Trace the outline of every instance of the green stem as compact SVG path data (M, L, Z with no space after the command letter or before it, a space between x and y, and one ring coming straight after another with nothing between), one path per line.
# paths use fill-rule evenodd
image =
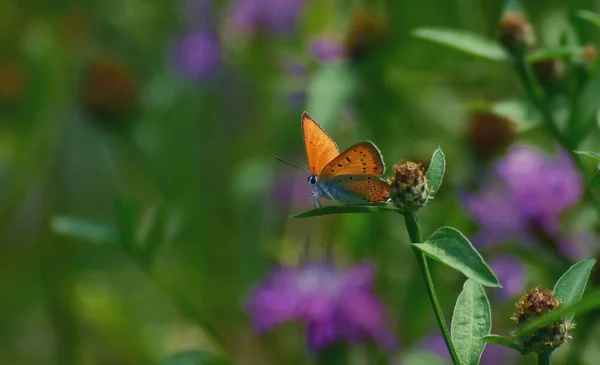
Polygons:
M547 351L549 352L544 352L538 353L538 365L550 365L551 351Z
M529 98L542 115L543 122L548 130L559 143L568 150L572 150L573 149L570 142L562 135L557 126L552 115L551 111L545 98L544 92L533 75L527 61L522 56L515 61L515 70L521 82L525 88Z
M424 253L416 249L413 249L417 259L421 273L425 281L428 295L445 342L454 364L460 364L456 351L452 343L445 319L439 302L435 290L432 277L429 270L427 258ZM409 235L410 241L415 244L422 243L422 239L418 219L415 213L406 213L404 215L406 227Z

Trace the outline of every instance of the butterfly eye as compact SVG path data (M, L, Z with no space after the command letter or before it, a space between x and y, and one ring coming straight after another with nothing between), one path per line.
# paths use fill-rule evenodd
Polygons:
M317 182L317 177L315 175L311 175L307 178L307 182L308 181L310 185L315 185Z

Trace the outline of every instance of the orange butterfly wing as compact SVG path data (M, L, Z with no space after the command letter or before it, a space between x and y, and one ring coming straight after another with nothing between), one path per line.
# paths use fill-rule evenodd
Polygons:
M339 155L339 150L336 144L330 136L310 117L308 113L304 112L302 115L302 126L310 173L316 175L320 173L327 164Z
M338 175L354 175L358 174L362 175L381 176L385 170L385 166L379 149L370 141L364 141L356 144L350 147L332 160L320 171L319 179L330 179Z
M374 203L387 201L390 197L390 186L388 182L376 176L362 175L341 175L334 178L333 183L335 188L340 188L345 191L355 195L365 202Z

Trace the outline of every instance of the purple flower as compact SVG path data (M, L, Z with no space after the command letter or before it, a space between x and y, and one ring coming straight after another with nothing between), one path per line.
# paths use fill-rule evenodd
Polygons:
M250 31L263 30L278 33L288 33L294 30L296 26L297 20L303 9L304 0L234 0L232 4L230 16L234 25L238 30L246 32Z
M515 351L502 346L491 344L487 344L480 360L480 364L485 365L494 365L513 364L518 353ZM451 358L442 335L437 333L429 336L422 340L419 346L422 349L435 354L446 360L450 361Z
M338 341L354 343L368 339L373 339L386 349L392 351L395 347L394 335L386 329L387 321L384 309L372 290L374 272L371 265L364 263L342 272L329 263L312 263L297 267L281 267L271 273L267 280L258 287L246 302L246 310L252 316L254 327L261 332L269 331L282 322L297 321L306 325L308 346L313 351L318 351Z
M504 286L496 292L498 299L507 299L520 294L524 291L525 285L525 275L523 266L519 260L509 256L498 256L492 260L490 264L493 270L497 275L501 284Z
M220 42L216 34L210 31L206 31L197 29L181 36L173 45L170 53L172 64L176 70L182 77L198 80L213 74L219 67L221 62L222 50Z
M345 49L343 44L327 38L319 38L311 42L311 50L314 56L321 61L326 62L330 62L339 60L345 57Z
M550 157L533 148L526 146L513 146L504 158L495 165L493 171L494 180L486 184L480 192L464 197L464 206L482 229L473 240L479 247L510 240L530 240L543 237L552 239L558 242L563 238L560 229L560 217L563 212L577 204L582 194L583 184L580 175L566 152L562 151L556 157Z

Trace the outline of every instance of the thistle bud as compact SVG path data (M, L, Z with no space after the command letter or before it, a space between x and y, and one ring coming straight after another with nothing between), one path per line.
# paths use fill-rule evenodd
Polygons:
M346 54L352 59L356 60L364 57L370 53L376 46L386 39L388 35L388 28L386 22L375 16L370 12L364 11L358 11L352 16L345 43Z
M522 54L532 49L536 43L536 37L533 27L527 18L523 14L516 12L509 12L502 16L499 26L500 28L500 41L507 49L516 54Z
M6 60L4 61L0 61L0 111L2 111L16 107L22 104L24 100L26 88L26 80L24 71L21 65L15 61L11 60Z
M400 164L393 167L393 173L392 178L388 181L391 187L390 192L391 198L395 206L406 212L414 212L424 205L429 198L429 189L425 171L421 164L409 161L405 161Z
M582 56L582 60L585 65L590 68L592 68L596 61L598 57L598 52L596 46L593 44L586 44L583 50Z
M537 78L546 91L555 91L561 88L562 81L565 74L566 68L565 62L559 58L554 58L536 62L532 65L534 73L536 74Z
M104 55L90 62L86 68L82 87L83 101L84 106L97 123L103 126L115 130L121 130L128 128L129 120L137 109L138 97L138 90L133 76L128 67L118 59L110 55Z
M468 121L468 128L466 134L468 140L475 155L480 159L484 161L494 157L502 152L513 142L516 132L516 126L514 122L502 116L487 110L478 110L472 112Z
M522 327L531 320L544 315L559 308L563 304L560 300L556 298L551 290L546 290L542 291L537 287L532 289L520 298L516 304L517 311L513 314L512 319L516 322L518 327ZM559 347L569 338L568 331L573 328L573 324L567 324L563 317L561 319L553 323L537 329L534 333L517 338L522 346L524 353L528 353L532 352L539 353L551 351Z

